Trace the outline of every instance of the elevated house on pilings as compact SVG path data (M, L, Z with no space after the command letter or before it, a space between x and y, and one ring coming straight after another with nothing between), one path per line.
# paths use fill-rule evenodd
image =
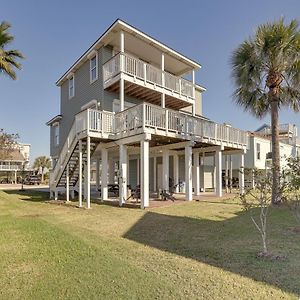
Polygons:
M102 200L108 200L108 185L115 183L119 185L119 202L122 206L127 198L127 186L135 187L140 184L141 194L141 208L149 207L150 192L160 189L169 190L170 179L176 187L177 193L179 180L185 183L184 191L186 200L191 201L205 186L214 188L218 196L222 196L222 157L227 154L239 155L242 168L247 144L247 133L229 126L216 123L202 116L202 93L206 90L195 82L196 71L200 69L201 65L123 21L118 19L103 34L67 71L57 82L61 92L61 113L48 122L51 134L51 154L54 164L50 182L51 195L57 199L59 192L65 193L67 201L74 190L78 190L80 207L84 196L89 209L91 198L91 160L96 164L96 182L101 191ZM209 167L206 163L212 156L214 163ZM243 190L243 173L241 173L240 185Z

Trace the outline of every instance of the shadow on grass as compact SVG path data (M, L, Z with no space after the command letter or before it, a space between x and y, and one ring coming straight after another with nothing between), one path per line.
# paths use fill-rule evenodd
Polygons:
M25 191L17 190L4 190L5 193L11 195L16 195L19 199L24 201L39 202L47 202L45 201L49 200L49 192L36 191L31 189L23 190Z
M123 237L140 243L149 246L201 262L269 284L276 286L285 291L300 294L300 287L298 283L298 272L293 262L289 260L284 262L259 259L256 258L256 254L261 248L260 237L253 227L248 214L243 212L239 213L233 218L220 221L166 215L153 212L147 212ZM276 251L285 242L281 240L282 236L280 220L280 212L278 212L278 232L272 231L271 241L272 239L272 250ZM299 248L297 248L298 239L293 245L286 249L288 255L295 256L293 261L299 261L300 257ZM284 237L287 239L292 239L292 237Z

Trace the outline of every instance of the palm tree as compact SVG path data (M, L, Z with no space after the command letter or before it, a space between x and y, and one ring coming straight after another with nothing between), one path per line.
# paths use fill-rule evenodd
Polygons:
M287 25L284 24L284 19L278 21L262 25L258 27L254 36L246 40L234 51L231 59L232 75L235 85L234 98L236 103L257 117L261 118L270 113L271 117L272 147L272 170L273 174L272 203L275 204L281 201L279 190L280 159L279 146L279 111L281 107L288 107L298 113L300 106L300 37L299 24L297 20L293 20Z
M33 167L39 170L40 169L41 169L42 177L41 181L44 182L44 174L45 168L50 169L51 167L51 162L50 158L49 158L45 156L40 156L35 159Z
M14 70L14 68L21 69L21 64L17 62L16 58L24 58L22 54L22 53L17 50L6 50L6 46L14 40L14 37L8 33L8 29L12 26L10 24L6 22L2 22L1 24L0 22L0 73L3 73L7 75L14 80L16 79L16 74Z

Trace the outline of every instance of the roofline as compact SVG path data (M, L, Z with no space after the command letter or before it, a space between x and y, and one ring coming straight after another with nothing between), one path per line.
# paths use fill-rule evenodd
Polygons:
M49 126L53 124L53 123L61 120L62 119L62 115L60 114L58 115L57 115L47 122L46 125Z
M206 91L207 89L206 88L201 86L202 85L196 84L195 85L196 90L198 90L202 92Z
M201 68L201 65L195 61L189 58L177 51L168 46L147 34L133 26L118 18L115 22L113 22L105 32L86 50L73 64L56 82L56 85L59 86L69 73L73 71L73 70L89 53L93 51L96 46L101 43L101 41L112 29L114 27L118 24L119 24L131 30L136 31L141 35L142 35L160 47L164 48L166 52L171 52L175 53L175 54L188 62L193 65L197 68Z

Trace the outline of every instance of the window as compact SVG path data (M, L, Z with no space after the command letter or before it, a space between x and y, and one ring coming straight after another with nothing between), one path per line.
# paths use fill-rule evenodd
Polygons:
M92 83L98 79L98 56L96 52L96 55L90 59L90 83Z
M74 97L75 93L75 86L74 75L72 75L69 79L69 99L73 97Z
M54 128L54 144L55 146L59 145L59 125L56 125Z
M260 145L261 147L260 143L257 143L256 146L256 156L257 160L260 160L261 158L261 150Z

